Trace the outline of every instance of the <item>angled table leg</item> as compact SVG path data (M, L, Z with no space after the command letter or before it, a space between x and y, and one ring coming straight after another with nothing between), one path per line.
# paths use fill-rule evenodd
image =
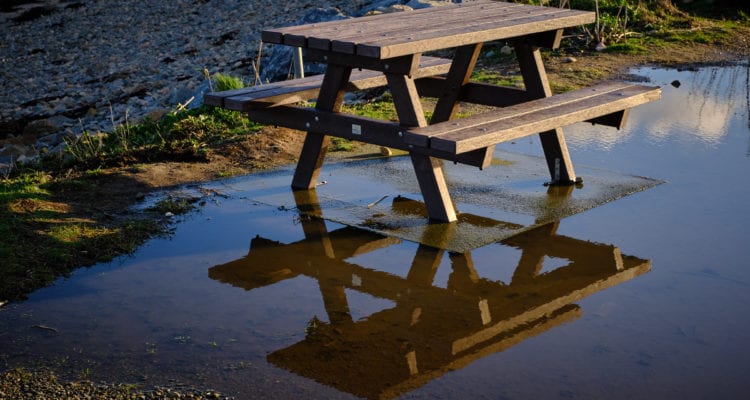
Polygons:
M449 71L447 75L443 92L439 98L435 107L430 123L433 124L446 121L453 119L456 112L460 104L459 100L462 93L463 86L469 83L470 79L483 44L478 44L463 46L457 48ZM474 160L479 160L480 169L488 167L491 163L495 145L484 148L475 150L466 154L464 157L468 157Z
M413 166L427 210L430 219L445 222L452 222L457 219L455 209L449 195L442 167L442 161L436 158L414 153L410 153ZM404 75L386 74L389 88L392 94L394 103L401 125L416 127L426 126L426 121L413 78Z
M330 139L322 132L307 132L302 151L293 177L292 186L293 190L302 190L314 188L323 163ZM316 105L317 109L325 111L339 111L343 102L344 88L349 80L352 68L333 64L329 64L326 71Z
M572 184L576 182L576 177L565 140L562 128L540 133L541 141L551 178L553 184ZM543 64L539 48L527 43L516 43L515 49L527 93L532 98L539 98L548 97L552 95Z

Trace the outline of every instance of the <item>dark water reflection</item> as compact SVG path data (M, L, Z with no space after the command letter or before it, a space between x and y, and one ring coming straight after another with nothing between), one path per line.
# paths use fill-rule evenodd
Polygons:
M747 65L691 71L640 69L633 73L648 76L665 90L663 100L632 111L628 128L618 132L582 125L566 130L574 162L662 179L667 183L466 254L449 253L242 200L219 200L178 224L173 238L152 241L129 258L83 270L52 287L35 292L28 301L0 309L0 368L47 366L63 376L147 384L189 384L213 389L242 398L346 398L350 397L459 398L744 398L750 391L750 271L747 267L747 245L750 234L750 135ZM539 154L536 140L504 145L504 150Z
M433 286L435 275L444 258L444 251L421 245L415 249L413 259L399 260L410 266L405 278L347 261L399 242L392 239L346 226L329 232L321 220L302 220L306 239L286 244L259 237L252 239L249 252L244 258L210 268L209 277L248 290L262 288L304 275L317 281L325 309L325 315L311 319L305 330L305 338L290 346L272 352L267 358L272 364L346 392L368 398L391 398L414 389L450 371L461 368L480 358L503 350L515 344L580 316L582 311L574 302L589 295L631 279L650 270L649 261L622 255L617 247L555 235L557 224L550 224L507 240L504 244L520 250L520 258L509 283L479 277L470 253L449 254L450 273L445 287ZM351 291L390 301L390 307L356 320L352 316L348 300ZM553 270L541 273L546 258L565 260ZM393 264L396 260L377 258L383 264Z

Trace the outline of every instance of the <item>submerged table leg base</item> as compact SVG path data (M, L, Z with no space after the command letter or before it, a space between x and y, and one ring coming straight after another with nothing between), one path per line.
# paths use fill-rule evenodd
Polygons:
M551 91L539 48L527 43L520 42L515 44L515 50L527 93L531 99L543 98L553 96ZM575 183L576 177L565 140L562 128L560 128L539 134L552 182L557 184L566 182Z
M442 167L442 161L438 159L422 155L411 153L411 159L430 220L438 222L452 222L457 220L455 208L450 198Z

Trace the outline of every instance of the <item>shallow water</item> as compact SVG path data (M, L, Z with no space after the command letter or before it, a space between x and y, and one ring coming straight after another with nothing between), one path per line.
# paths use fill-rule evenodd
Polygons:
M565 129L574 163L666 180L664 184L572 216L559 222L461 255L318 220L248 200L215 198L196 213L181 220L171 238L153 240L131 257L77 271L70 277L0 310L0 368L47 366L64 376L155 385L195 385L242 398L347 398L351 397L458 398L657 398L661 399L744 398L750 391L750 271L747 267L747 245L750 234L750 134L748 65L681 71L645 68L632 71L663 87L663 100L633 110L624 131L580 125ZM538 141L531 139L501 146L503 150L539 155Z

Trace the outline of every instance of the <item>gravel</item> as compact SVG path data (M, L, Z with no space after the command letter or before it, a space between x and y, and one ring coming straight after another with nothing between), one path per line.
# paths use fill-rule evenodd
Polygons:
M357 16L373 10L418 8L451 1L429 0L288 0L283 2L266 0L178 0L154 2L126 0L9 0L0 7L0 85L3 94L0 98L0 167L35 159L39 153L58 153L64 146L64 137L74 137L86 132L110 132L116 127L134 123L147 116L157 116L182 105L197 106L209 87L205 74L228 73L254 83L255 71L254 65L261 54L260 72L266 80L273 78L264 74L274 50L273 46L260 46L260 32L266 28L294 25L307 20L311 14Z
M55 400L59 399L74 400L84 399L141 400L164 399L232 399L216 391L211 390L203 391L192 389L158 388L147 390L141 389L137 385L123 384L96 384L90 381L60 382L53 373L45 370L30 373L19 368L0 374L0 399L29 400Z

